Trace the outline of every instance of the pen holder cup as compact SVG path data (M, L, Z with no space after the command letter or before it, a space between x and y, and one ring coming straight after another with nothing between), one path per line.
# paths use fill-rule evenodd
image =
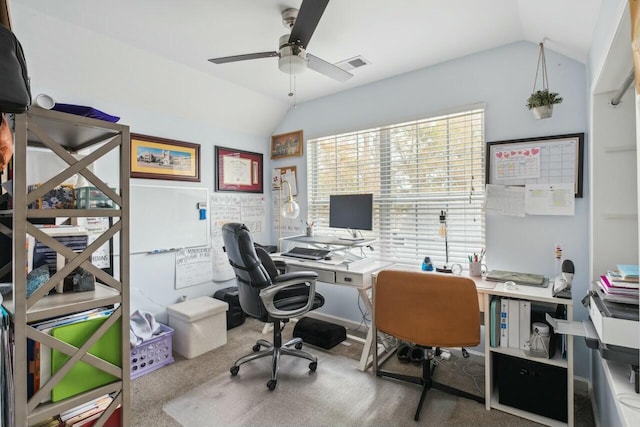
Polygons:
M488 270L486 265L479 262L470 262L469 265L469 275L472 276L479 277L487 273Z
M313 235L314 237L314 227L312 226L307 226L306 229L306 236L312 237Z

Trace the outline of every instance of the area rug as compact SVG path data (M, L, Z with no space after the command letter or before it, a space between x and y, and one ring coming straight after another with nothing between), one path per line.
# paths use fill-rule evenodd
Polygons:
M277 388L270 392L266 386L270 373L270 358L260 359L241 366L238 376L222 374L165 404L163 410L185 427L220 426L343 426L488 425L513 425L514 421L526 425L530 425L515 417L501 418L497 411L486 411L484 405L449 395L436 390L429 391L418 424L413 419L421 390L418 386L392 380L374 377L370 370L365 373L357 370L357 361L312 350L319 357L317 372L309 372L307 360L289 357L281 358Z

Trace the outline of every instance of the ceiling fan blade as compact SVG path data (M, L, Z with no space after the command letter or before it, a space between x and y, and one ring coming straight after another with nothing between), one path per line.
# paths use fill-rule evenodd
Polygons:
M220 64L248 60L279 56L279 52L272 51L270 52L263 52L248 54L239 55L208 59L211 63Z
M294 25L291 31L289 42L298 44L299 45L306 49L310 40L329 1L330 0L303 0L301 5Z
M342 82L349 80L354 75L342 69L311 54L307 53L308 68L318 72L336 80Z

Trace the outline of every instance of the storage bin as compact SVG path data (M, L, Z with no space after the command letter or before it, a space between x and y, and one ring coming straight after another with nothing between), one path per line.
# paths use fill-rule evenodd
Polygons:
M174 362L172 354L172 337L175 331L167 325L160 324L161 329L161 333L148 340L141 343L130 350L130 378L134 379Z
M221 346L227 343L226 326L226 312L229 308L227 303L207 296L203 296L168 306L167 311L169 319L169 325L175 330L173 344L176 352L186 358L190 359Z
M83 187L75 189L76 208L81 209L110 208L114 208L114 204L112 200L103 193L102 191L95 187ZM112 190L116 190L112 188Z
M227 331L244 323L246 316L240 305L239 299L238 288L234 286L222 289L215 292L213 296L216 299L227 302L229 306L226 316L227 326L226 325Z
M496 373L497 377L494 381L498 382L499 394L499 403L561 421L566 423L568 418L567 405L567 369L561 367L545 364L522 358L501 354L495 354L494 361L497 365Z

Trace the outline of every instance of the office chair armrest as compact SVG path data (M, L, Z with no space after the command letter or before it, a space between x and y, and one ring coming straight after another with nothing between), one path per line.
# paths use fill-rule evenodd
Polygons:
M302 277L294 273L290 273L299 277L289 280L279 281L275 284L260 291L260 296L265 307L270 315L274 318L288 319L289 318L298 316L310 311L313 306L315 297L315 287L317 274L313 273L315 277L311 277L307 274ZM309 284L309 291L307 303L304 307L295 310L285 311L277 309L274 304L274 298L277 293L293 285L297 285L307 283ZM301 273L310 273L308 272L298 272Z
M284 273L277 276L273 279L274 283L278 284L285 281L289 281L298 280L299 282L303 282L307 280L316 280L318 276L318 273L314 271L294 271L292 272Z

